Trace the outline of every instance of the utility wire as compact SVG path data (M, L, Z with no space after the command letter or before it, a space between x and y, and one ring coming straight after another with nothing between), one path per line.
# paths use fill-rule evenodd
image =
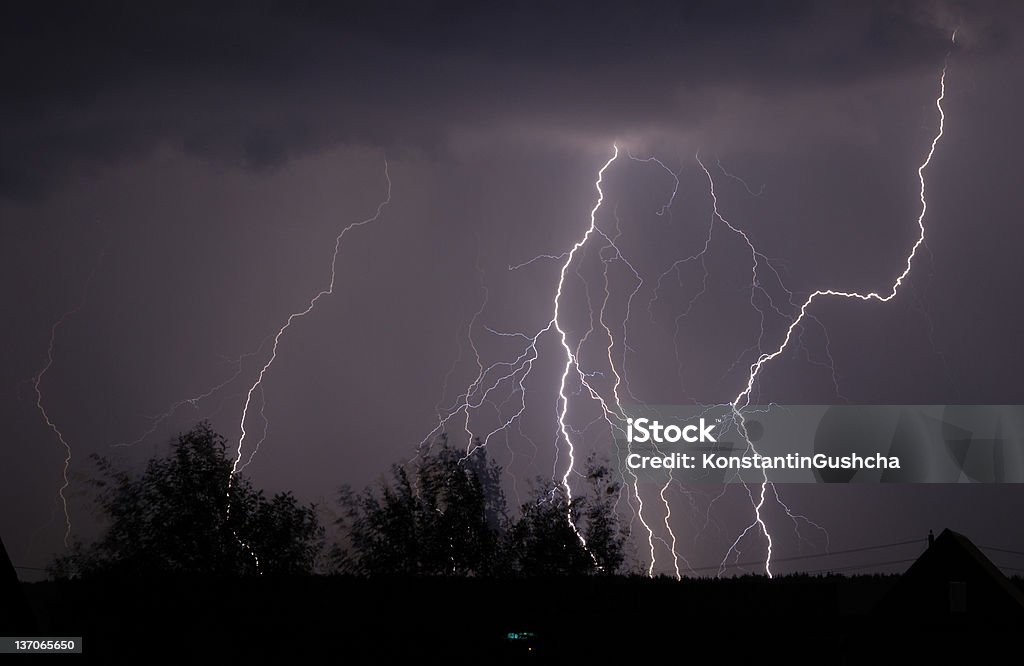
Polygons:
M983 550L987 550L997 552L1024 556L1024 552L1020 551L1013 550L994 547L988 546L977 546Z
M773 563L785 562L819 558L863 552L907 545L922 543L927 540L920 538L905 541L854 548L836 551L832 551L814 554L793 556L782 558L772 558ZM749 561L725 565L728 567L737 567L763 565L763 561ZM720 568L720 565L715 565L689 569L695 571L716 570Z

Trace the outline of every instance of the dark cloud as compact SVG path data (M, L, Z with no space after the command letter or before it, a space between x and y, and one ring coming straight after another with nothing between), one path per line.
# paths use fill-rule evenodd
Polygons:
M507 3L497 6L468 2L294 3L36 3L5 7L0 20L0 71L6 88L0 118L6 129L0 140L0 196L21 199L43 196L73 174L166 145L200 156L255 169L277 168L293 157L343 142L400 147L444 147L453 131L501 126L508 118L541 128L569 127L607 137L653 126L685 125L710 93L741 85L745 93L769 97L847 85L876 77L891 78L935 61L948 45L950 27L910 5L882 3L842 7L795 2Z

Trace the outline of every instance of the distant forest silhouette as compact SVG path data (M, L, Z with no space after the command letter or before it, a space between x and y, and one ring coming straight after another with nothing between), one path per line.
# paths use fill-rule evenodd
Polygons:
M604 575L630 573L624 569L627 533L614 508L620 486L608 464L591 457L585 463L586 494L569 498L561 484L538 477L531 498L511 514L502 487L502 468L487 457L486 447L476 447L469 456L442 437L411 462L392 465L388 476L358 492L347 485L339 489L338 541L328 544L315 504L301 504L290 491L267 497L242 474L233 473L226 440L203 421L173 441L169 453L151 458L141 473L128 473L103 456L93 455L99 474L93 481L98 490L96 501L107 522L99 538L90 544L75 542L69 553L57 556L48 569L55 579L117 575L213 574L226 575L287 575L323 573L373 577L400 576L509 577Z

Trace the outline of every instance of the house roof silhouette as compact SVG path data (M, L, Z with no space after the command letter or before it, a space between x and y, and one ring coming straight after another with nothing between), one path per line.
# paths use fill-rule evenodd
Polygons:
M951 622L1018 623L1024 620L1024 593L1012 582L964 535L945 528L903 575L894 587L880 602L878 609L883 614L907 614L908 619L926 622Z
M1 539L0 540L0 634L13 635L30 633L34 631L35 622L14 568Z

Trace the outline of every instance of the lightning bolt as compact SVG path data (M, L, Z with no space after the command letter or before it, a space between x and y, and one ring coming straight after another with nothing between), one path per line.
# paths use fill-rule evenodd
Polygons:
M560 305L567 271L579 249L585 245L596 228L596 215L604 200L604 193L601 186L605 170L617 159L619 151L617 145L613 147L613 155L599 170L595 187L598 193L597 201L590 213L590 223L581 239L574 244L562 266L554 300L554 310L552 324L560 337L560 341L565 353L565 363L561 377L558 393L561 407L558 416L559 427L567 447L569 461L562 479L562 485L568 498L572 498L572 490L568 480L575 467L575 448L566 421L569 399L566 393L566 382L572 369L576 368L584 385L589 386L580 371L577 358L568 342L568 337L560 322ZM566 517L585 549L586 541L582 533L577 529L570 512ZM602 402L602 406L607 414L608 408Z
M888 302L893 299L910 272L918 250L925 241L926 228L924 224L927 208L925 171L931 162L938 144L944 133L945 114L942 105L945 95L945 85L949 54L947 54L939 80L939 94L934 102L940 119L938 129L931 142L927 154L918 168L920 211L916 221L919 233L906 258L904 268L884 294L877 291L866 293L828 289L820 289L811 293L800 307L798 315L792 320L781 342L775 350L769 353L762 353L751 366L745 386L730 404L736 418L738 428L749 448L754 449L747 434L745 421L742 410L749 405L755 382L765 366L780 355L790 344L794 332L808 316L808 309L818 298L831 297L869 301ZM751 493L751 500L754 505L755 516L753 521L734 542L722 563L723 568L730 554L738 551L738 544L753 529L759 529L764 535L768 543L764 567L766 574L772 578L771 563L773 540L761 514L769 485L778 497L773 484L768 483L766 474L760 488L760 493L756 502ZM951 43L955 44L956 30L951 36ZM790 515L789 508L785 507L786 513Z
M262 437L257 441L247 461L240 465L247 436L246 423L254 392L261 388L264 378L276 360L281 339L295 320L304 317L314 310L320 299L333 294L335 287L337 260L343 238L352 230L371 224L379 219L384 207L390 203L392 184L388 168L388 164L385 159L384 172L386 183L386 194L384 199L379 202L373 215L362 220L348 224L336 236L330 265L331 275L328 285L315 294L304 309L291 313L274 336L270 357L262 367L256 379L247 392L239 426L241 433L237 448L237 453L232 470L232 475L241 471L252 462L266 436L265 429ZM265 419L262 405L259 414Z
M78 314L84 307L88 296L89 288L104 256L104 251L101 251L97 260L84 285L80 299L75 306L61 315L51 326L45 364L32 379L33 388L36 395L36 407L48 428L53 432L64 451L64 458L61 471L62 483L57 492L57 499L62 507L65 524L63 539L64 546L69 547L72 530L72 525L66 492L70 484L68 475L73 455L72 449L65 435L51 418L44 404L42 385L45 377L54 364L57 330L70 318Z
M320 299L334 293L337 273L337 261L342 241L349 232L377 221L380 217L384 207L391 202L392 185L387 160L384 161L384 175L386 183L386 195L378 204L373 215L362 220L353 222L342 228L336 236L330 265L331 275L328 285L315 294L304 309L290 314L274 336L272 350L269 358L262 367L256 379L247 392L239 426L241 433L226 490L227 503L225 519L230 520L231 507L230 496L232 484L237 474L251 463L266 437L268 422L264 412L265 404L262 391L263 380L276 359L281 339L295 320L304 317L314 310ZM247 435L246 422L254 394L259 389L261 396L259 414L264 423L262 435L255 445L247 461L240 465ZM257 572L261 574L259 557L255 550L232 529L232 534L239 545L253 558Z
M927 210L924 171L930 164L938 143L943 135L945 115L942 104L945 94L945 80L948 66L944 66L940 79L940 93L935 102L939 115L939 128L931 143L925 159L918 168L920 212L916 222L919 229L919 234L906 259L904 269L896 278L885 295L876 292L862 293L829 289L813 291L801 306L798 315L790 325L782 342L776 350L767 354L762 354L752 366L745 386L732 403L735 407L742 402L747 405L755 382L764 365L780 355L788 345L795 330L807 316L807 310L814 301L820 297L829 296L867 301L887 302L894 298L899 288L911 271L912 263L919 248L925 242L925 229L924 220Z

